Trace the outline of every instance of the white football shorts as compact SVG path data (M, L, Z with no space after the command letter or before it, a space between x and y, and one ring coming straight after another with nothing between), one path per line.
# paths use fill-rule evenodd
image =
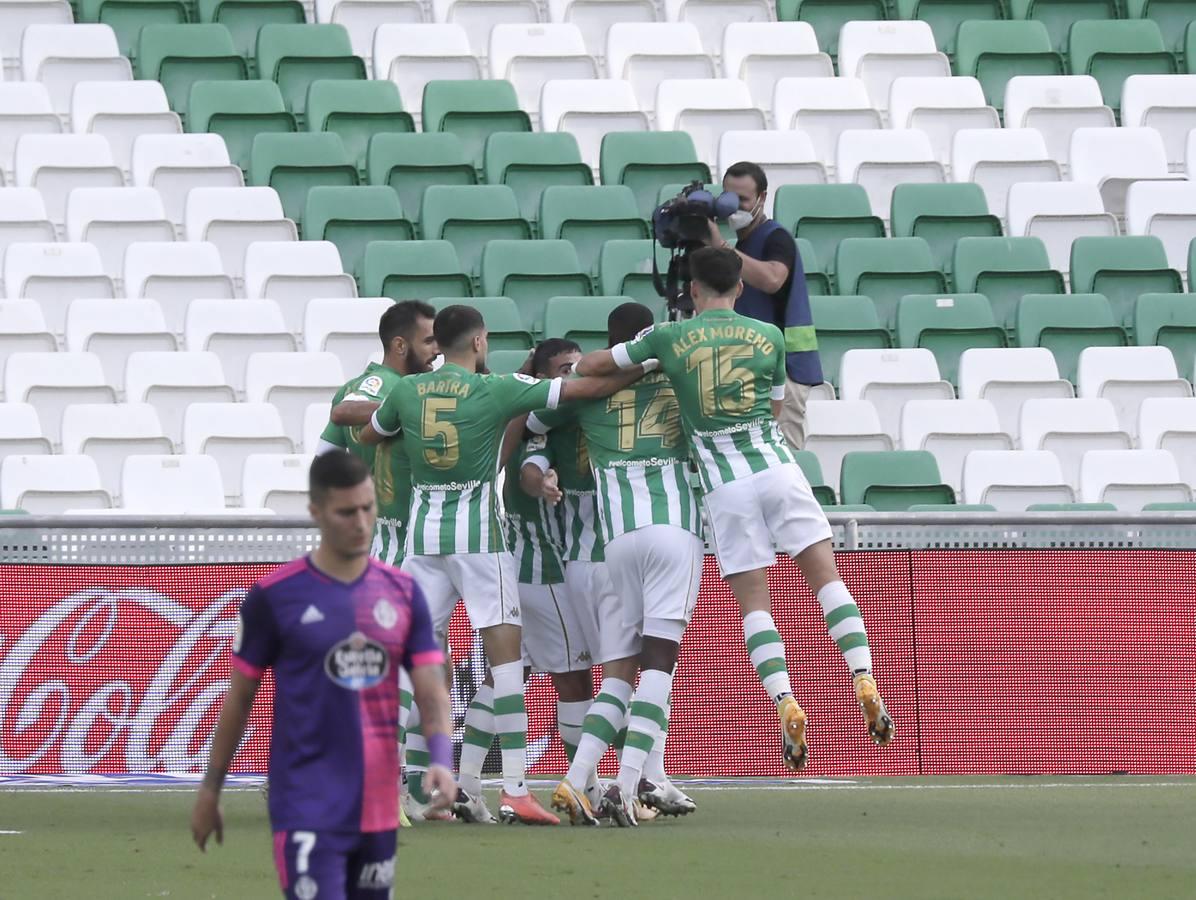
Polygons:
M509 551L489 553L467 553L435 556L411 555L402 560L401 570L412 576L424 593L437 637L444 636L458 599L463 600L472 627L478 630L501 624L521 625L516 562Z
M568 561L565 567L565 576L569 599L583 630L584 640L589 649L595 664L609 662L637 655L641 644L639 627L626 624L626 617L623 610L624 600L615 590L605 562L580 562Z
M568 590L565 584L531 584L519 583L518 588L523 627L522 634L524 662L536 672L559 673L590 669L592 655L584 639L584 630L568 599Z
M604 550L610 577L616 592L622 601L625 624L642 628L646 619L660 619L688 623L692 617L700 585L704 555L703 540L688 530L672 525L657 525L638 528L620 535L607 544Z

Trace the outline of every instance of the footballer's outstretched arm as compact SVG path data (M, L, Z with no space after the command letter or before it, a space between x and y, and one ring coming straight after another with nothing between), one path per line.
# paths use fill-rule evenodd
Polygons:
M368 424L374 412L380 407L380 403L372 401L347 400L339 403L332 409L330 419L334 425L343 426L362 426Z
M586 376L601 376L614 374L620 370L609 349L598 349L585 354L574 367L575 374Z
M438 808L448 809L457 797L456 785L452 771L452 759L450 701L445 682L444 666L438 664L414 665L409 671L413 688L414 700L420 712L423 731L429 747L431 761L426 778L432 804Z
M201 851L205 850L208 837L214 833L218 844L223 842L223 824L219 804L219 796L232 761L243 738L251 708L260 683L234 667L214 735L208 766L193 808L191 826L193 838Z
M560 403L598 399L611 396L641 378L647 370L645 367L637 365L627 369L616 369L612 374L602 375L590 375L563 380Z

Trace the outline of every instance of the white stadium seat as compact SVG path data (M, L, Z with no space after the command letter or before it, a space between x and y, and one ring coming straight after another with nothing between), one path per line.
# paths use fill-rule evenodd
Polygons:
M41 82L46 85L55 112L63 117L69 116L73 89L77 83L88 81L131 81L133 77L129 60L121 55L113 29L105 24L75 24L71 25L31 25L25 29L21 41L21 57L24 80Z
M1003 110L1006 128L1035 128L1042 134L1051 158L1058 161L1065 174L1069 171L1069 159L1072 133L1078 128L1103 127L1111 128L1116 124L1113 112L1104 102L1098 82L1090 75L1070 75L1066 76L1014 76L1006 85Z
M653 112L658 84L665 79L691 79L714 78L716 73L713 61L703 48L697 28L693 24L679 22L663 23L619 23L612 25L608 33L606 58L609 77L630 81L640 108L648 112Z
M1007 236L1033 236L1043 240L1051 266L1069 279L1071 246L1075 238L1083 236L1115 236L1119 233L1116 216L1105 210L1097 185L1071 182L1014 184L1008 192Z
M583 160L597 172L600 158L601 141L611 131L646 131L650 129L649 117L641 110L630 82L617 79L599 79L595 80L553 80L544 84L540 107L540 124L543 131L568 131L576 137Z
M1137 512L1149 503L1185 503L1191 501L1192 493L1190 486L1182 482L1175 459L1167 450L1090 450L1084 455L1080 470L1081 496L1084 502L1112 502L1122 511Z
M961 399L985 399L992 403L997 412L1002 430L1018 441L1020 433L1020 414L1022 405L1031 398L1072 398L1073 386L1060 376L1054 354L1046 347L1031 348L970 348L961 353L958 375Z
M962 471L967 453L977 450L1013 450L1013 439L1001 429L995 407L985 399L966 400L909 400L901 412L901 447L906 450L925 450L934 453L944 483L950 485L958 496L962 491Z
M36 300L41 304L49 330L59 337L65 334L66 308L76 297L111 298L117 296L113 280L105 273L98 249L88 243L29 243L9 245L3 259L6 297Z
M111 506L111 499L103 488L95 462L86 456L78 455L11 455L5 457L0 467L0 506L9 509L21 509L33 515L57 515L72 509L105 509Z
M820 51L812 25L806 22L738 22L727 25L722 38L722 76L741 80L748 84L755 106L768 111L772 109L776 84L784 77L828 78L835 76L830 56ZM788 124L774 121L774 127L788 128Z
M245 458L242 486L242 500L245 506L269 508L279 515L299 516L303 517L309 515L308 473L313 457L309 455L289 454L252 454Z
M225 377L219 358L212 352L165 352L147 351L132 354L128 361L125 378L125 392L128 402L136 403L145 402L155 406L165 432L177 446L182 443L182 420L186 405L195 402L234 402L235 396Z
M724 132L735 130L765 129L767 123L763 112L753 105L750 92L744 82L732 79L662 80L657 88L656 107L657 126L659 130L688 132L693 140L699 159L705 162L713 169L717 164L719 140Z
M123 174L115 162L107 139L100 135L48 134L31 134L18 139L14 160L16 179L19 186L35 187L41 191L50 220L58 226L64 226L67 198L72 190L83 187L119 187L124 185Z
M246 297L272 299L278 302L288 326L295 335L302 332L305 303L312 297L332 297L355 298L357 294L356 283L352 276L343 272L341 258L335 244L327 241L305 241L301 242L255 242L247 248L245 259L245 281Z
M740 23L763 24L773 24L775 17L773 4L765 0L664 0L663 4L667 20L671 22L687 22L697 26L705 51L716 58L722 52L725 32L727 28Z
M867 400L811 401L806 407L806 441L802 448L815 452L821 464L826 482L838 495L842 460L849 451L888 451L894 449L894 439L883 431L875 405Z
M76 188L68 197L66 213L67 240L94 244L100 253L105 273L115 280L122 278L126 248L134 242L172 242L175 237L174 227L166 218L161 199L154 188Z
M127 510L148 514L175 515L202 513L220 513L224 511L224 490L218 465L211 457L199 455L136 455L126 458L122 470L122 506Z
M473 54L483 59L488 51L490 29L495 23L522 24L534 24L540 21L540 9L536 0L431 0L434 21L440 23L452 23L461 26L467 35Z
M1187 272L1190 242L1196 233L1196 182L1184 181L1138 181L1128 185L1125 201L1126 231L1132 235L1154 235L1163 242L1169 266L1180 272Z
M581 30L588 53L600 61L605 61L607 33L611 25L618 23L647 23L659 21L662 15L651 0L548 0L549 21L574 24Z
M14 179L14 155L18 139L24 134L57 134L62 132L61 120L54 112L45 86L37 82L0 82L0 173L11 183ZM0 18L8 4L0 1Z
M123 391L126 364L130 354L140 351L174 351L178 346L174 333L167 330L160 306L153 300L77 299L68 308L66 323L66 344L69 351L94 353L100 360L107 380L119 392Z
M121 489L121 472L125 457L136 454L170 454L174 449L172 441L166 436L154 406L143 403L124 403L120 404L77 404L66 407L63 415L62 434L63 453L82 454L94 460L101 477L102 486L115 500L119 500Z
M292 453L294 448L292 440L285 435L278 411L269 403L192 403L186 409L183 424L183 449L185 453L206 455L216 459L226 491L225 499L234 503L238 500L246 457L256 453Z
M937 160L944 165L950 165L953 137L961 129L1000 128L1000 119L995 109L986 104L983 89L976 78L960 76L947 78L937 77L902 77L895 80L890 88L889 111L889 126L895 128L922 130L929 139Z
M42 309L40 304L33 300L13 299L15 300L0 300L0 359L6 358L9 354L17 352L55 352L58 348L57 338L48 329Z
M840 135L837 154L836 177L840 183L857 183L864 187L875 215L887 222L890 217L892 191L896 185L906 183L940 183L945 181L943 165L937 160L926 133L911 129L888 129L879 131L863 130L848 130Z
M197 298L231 298L235 295L233 281L224 271L218 249L211 243L200 241L179 241L163 243L133 243L126 249L123 273L123 287L126 296L132 298L148 297L157 300L162 307L168 329L177 334L182 335L188 303Z
M32 25L70 25L73 21L72 9L67 0L22 0L22 2L0 2L0 57L4 62L5 71L0 74L9 81L20 78L21 40L26 27Z
M184 229L187 241L207 241L215 244L220 253L225 272L233 277L235 282L243 277L247 247L256 241L293 241L298 239L295 223L284 215L280 199L275 191L268 187L220 188L194 188L188 195L184 215Z
M39 191L31 187L0 188L0 263L2 263L4 252L9 245L16 243L44 243L57 241L56 230L48 218L44 201Z
M380 27L403 27L424 22L427 18L421 0L314 0L315 22L341 24L348 33L354 54L363 58L369 68L372 59L376 30ZM386 78L385 74L374 77Z
M74 403L115 403L117 398L113 387L106 381L100 359L93 353L30 353L13 353L7 358L4 369L4 394L6 402L25 402L36 406L46 436L55 444L61 443L62 412L65 408Z
M839 136L847 130L879 129L883 127L882 114L871 104L865 83L856 78L844 77L831 79L802 77L785 77L777 82L772 105L773 120L777 129L797 129L809 135L820 160L832 171L835 167Z
M1041 134L1035 129L982 128L960 130L955 133L951 152L951 178L956 183L975 182L984 190L989 210L1003 219L1007 213L1008 192L1015 183L1056 182L1062 180L1059 163L1050 157Z
M942 379L933 352L924 348L911 349L850 349L842 356L840 374L840 397L845 400L871 400L877 407L883 432L891 436L895 442L899 439L901 407L906 401L918 399L954 399L954 393L950 384Z
M1167 347L1149 346L1145 347L1088 347L1079 356L1077 385L1079 397L1091 398L1102 397L1111 401L1123 430L1136 437L1139 407L1144 400L1151 397L1166 398L1192 397L1192 386L1179 376L1173 355Z
M318 352L285 353L259 352L251 355L248 362L246 380L246 396L249 402L266 402L275 404L282 416L286 434L296 443L301 440L304 415L309 404L328 399L345 381L344 371L337 356L332 353Z
M543 84L549 80L598 78L597 62L588 54L580 30L572 24L546 24L526 25L496 24L491 31L488 62L491 78L508 80L515 88L520 106L534 116L538 115Z
M1021 446L1028 450L1049 450L1058 457L1066 482L1078 490L1081 459L1086 451L1092 449L1130 450L1132 444L1130 436L1120 428L1115 411L1109 400L1090 398L1086 399L1030 399L1023 405L1021 413Z
M888 110L890 88L895 78L911 76L946 77L951 75L950 64L946 55L938 51L930 26L922 21L889 22L885 21L854 21L845 23L840 32L838 51L839 71L841 75L859 78L866 84L872 104L883 112Z
M189 351L211 351L220 358L224 374L238 394L244 394L247 361L251 353L265 351L284 352L295 351L297 344L294 336L287 326L277 302L270 300L241 300L197 299L187 308L185 326L185 345Z
M768 180L768 190L765 206L766 215L771 216L777 190L786 184L822 184L828 181L826 168L819 159L809 135L799 131L727 131L721 137L719 143L717 172L722 173L737 162L749 160L758 164L764 169Z
M87 81L75 85L71 102L71 126L75 134L90 133L102 134L109 140L115 162L129 175L134 141L142 134L181 134L182 128L178 114L171 110L163 86L156 81L137 80L128 82Z
M1121 108L1122 125L1130 128L1149 127L1158 131L1163 141L1169 170L1179 173L1184 171L1187 135L1196 125L1196 75L1153 75L1139 74L1130 76L1122 83Z
M1130 184L1137 181L1182 179L1181 175L1171 175L1168 171L1165 149L1159 133L1152 128L1134 128L1122 127L1117 129L1099 128L1081 128L1073 132L1070 156L1072 181L1097 185L1106 210L1120 217L1125 213L1125 193Z
M1196 398L1148 398L1143 401L1139 409L1138 432L1139 448L1144 449L1157 449L1171 452L1177 462L1182 480L1196 489Z
M1076 494L1072 487L1066 483L1058 459L1049 451L1016 450L1012 451L977 450L969 454L965 460L963 472L963 501L968 504L986 503L995 506L999 512L1020 513L1035 504L1065 504L1075 502Z
M35 455L48 454L52 452L51 441L44 435L37 410L32 404L21 402L8 402L0 404L0 459L10 456Z
M322 433L330 421L331 405L330 401L309 404L304 413L301 447L306 453L314 453L319 443Z
M374 35L373 69L375 79L389 79L397 84L405 109L410 110L418 126L425 84L432 80L467 80L483 78L482 66L470 47L468 37L461 26L453 24L431 24L409 25L387 24L379 27Z
M152 187L160 193L167 217L181 233L188 191L197 187L216 187L237 188L245 186L242 170L231 163L223 137L216 134L148 134L139 137L133 142L131 167L132 183L139 187Z
M305 350L331 352L338 357L345 372L358 372L365 368L370 354L379 347L379 322L382 315L394 304L389 298L365 299L316 298L308 301L303 326Z

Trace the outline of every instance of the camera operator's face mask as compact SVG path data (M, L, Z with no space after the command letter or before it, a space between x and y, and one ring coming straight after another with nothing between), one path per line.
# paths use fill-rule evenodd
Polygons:
M729 215L727 219L729 225L736 231L740 231L748 227L754 221L761 210L763 205L763 194L758 199L756 206L751 210L737 210Z

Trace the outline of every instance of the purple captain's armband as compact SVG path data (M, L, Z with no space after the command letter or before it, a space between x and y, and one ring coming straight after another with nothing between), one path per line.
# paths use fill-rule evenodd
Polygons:
M453 766L452 740L445 734L432 734L427 737L427 743L431 765L443 766L451 770Z

